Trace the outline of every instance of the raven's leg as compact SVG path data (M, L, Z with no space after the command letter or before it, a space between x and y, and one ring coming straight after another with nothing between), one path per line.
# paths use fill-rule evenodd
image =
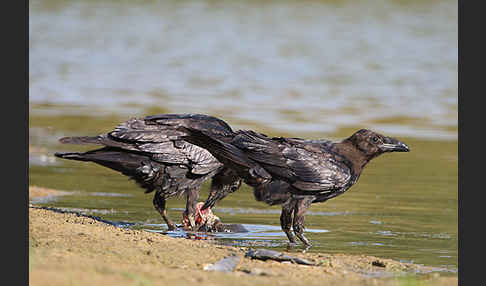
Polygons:
M160 214L166 223L168 227L169 230L173 230L176 229L176 225L168 218L166 211L166 201L164 197L162 197L160 193L156 192L153 199L153 204L155 208Z
M307 198L300 199L296 201L294 212L293 223L293 228L294 232L299 239L309 248L311 244L308 239L304 236L303 232L304 232L305 213L312 203L313 197L305 197Z
M199 195L199 189L197 188L191 188L193 189L188 189L186 192L186 208L185 213L188 219L192 231L197 231L198 229L195 222L196 206Z
M282 230L284 231L288 238L291 244L295 244L296 242L295 238L291 231L292 219L292 213L294 209L295 205L295 201L291 198L290 197L282 206L282 210L280 218L281 226Z

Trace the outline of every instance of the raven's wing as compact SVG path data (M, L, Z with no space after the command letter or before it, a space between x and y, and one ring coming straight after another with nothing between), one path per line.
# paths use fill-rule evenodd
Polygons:
M210 164L208 157L212 152L211 159L215 157L219 159L224 157L215 156L213 147L217 148L219 143L226 144L223 142L219 142L218 139L227 140L233 136L233 132L230 126L224 121L218 118L212 116L200 114L160 114L158 115L148 116L144 118L146 124L165 130L166 129L172 130L175 132L173 136L179 136L187 142L192 143L191 146L199 148L205 152L198 152L198 156L194 156L201 161L200 165L203 166ZM198 136L192 136L196 133L206 134L202 138L211 139L209 142L204 141L199 141L200 137Z
M212 116L200 114L161 114L159 115L148 116L144 118L144 119L147 124L155 124L162 128L169 128L180 132L184 129L191 129L209 133L213 136L229 136L233 134L231 127L224 121L218 118Z
M314 143L296 140L291 140L287 141L282 138L270 138L262 134L256 133L252 131L239 131L237 135L233 138L232 144L242 150L251 159L257 162L268 172L273 176L286 181L297 189L303 191L323 193L330 192L343 187L348 183L351 178L351 170L337 158L335 154L328 152L322 152L321 149L315 148ZM312 146L305 146L308 144L312 144Z
M184 164L190 166L191 172L195 174L206 174L213 171L223 165L206 150L202 148L184 141L183 138L184 133L176 129L175 125L153 123L154 118L160 119L161 116L157 117L152 116L141 119L132 119L122 123L113 131L108 134L112 138L131 143L131 147L143 152L152 153L153 160L161 162L177 164Z
M152 160L165 163L186 165L193 174L206 174L213 171L223 165L206 150L197 146L184 141L182 138L183 133L172 126L155 124L149 120L134 118L121 123L111 132L97 136L91 137L72 137L62 138L61 142L65 143L82 144L96 144L123 149L128 151L141 152L149 156Z

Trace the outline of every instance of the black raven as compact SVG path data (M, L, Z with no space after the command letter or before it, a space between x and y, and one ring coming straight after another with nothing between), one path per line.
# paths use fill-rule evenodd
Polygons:
M143 118L134 118L120 124L112 131L98 136L69 137L61 138L60 143L77 144L89 144L104 145L102 148L82 153L55 153L55 156L66 159L93 162L117 171L131 178L148 193L155 191L153 202L154 207L161 215L170 230L175 229L176 225L169 219L166 213L166 200L172 197L185 194L187 198L184 216L184 226L197 231L196 218L196 205L200 189L205 180L212 178L210 193L215 194L228 194L237 190L241 184L241 180L233 171L222 164L206 150L181 139L182 133L167 125L159 125L155 123L157 116L150 116ZM219 128L226 129L231 132L231 128L225 123L213 117L206 116L201 119L200 124L211 126L215 131ZM225 196L219 196L218 200L223 198Z
M343 193L356 183L365 165L372 159L386 152L409 152L409 147L396 139L384 136L370 130L362 129L340 142L334 142L327 140L309 140L297 138L271 137L253 131L241 130L235 132L228 130L215 130L205 125L203 121L197 122L196 118L201 119L205 115L187 115L178 117L159 115L157 123L163 125L178 126L177 129L187 133L185 140L207 150L222 163L227 167L236 172L239 177L243 178L244 182L253 187L256 199L271 205L282 204L282 212L280 218L281 226L291 243L295 243L295 239L291 231L291 226L295 234L306 246L311 246L310 242L304 235L304 225L305 213L312 203L322 202L335 197ZM202 209L212 205L214 198L218 199L219 195L212 192ZM223 190L222 196L226 195Z

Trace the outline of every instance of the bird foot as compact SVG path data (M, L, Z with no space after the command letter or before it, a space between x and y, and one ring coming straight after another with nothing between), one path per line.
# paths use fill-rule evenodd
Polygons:
M189 229L193 231L197 231L197 229L195 228L197 228L194 216L190 215L188 217L189 225Z
M302 232L295 232L296 235L299 239L304 245L304 248L303 253L304 253L312 247L312 245L308 239L306 238Z
M302 251L302 253L306 253L312 246L311 244L306 245L305 243L304 248Z
M177 226L171 223L167 223L168 230L171 231L175 230L177 227Z
M295 242L288 242L287 245L287 251L289 251L296 247L297 245L297 243Z

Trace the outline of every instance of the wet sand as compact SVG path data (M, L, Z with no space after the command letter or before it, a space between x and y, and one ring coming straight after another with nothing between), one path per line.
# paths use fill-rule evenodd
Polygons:
M411 264L370 256L333 255L324 253L289 253L312 262L317 266L309 266L271 261L252 260L244 257L249 248L222 246L209 241L175 238L160 234L117 227L86 217L70 213L61 213L49 210L35 208L31 205L29 209L29 285L107 285L111 284L126 285L191 285L202 283L209 285L446 285L458 285L458 278L442 272L431 272L433 268ZM233 272L207 271L203 268L235 254L240 259ZM29 200L47 194L54 195L59 191L36 187L29 187Z

